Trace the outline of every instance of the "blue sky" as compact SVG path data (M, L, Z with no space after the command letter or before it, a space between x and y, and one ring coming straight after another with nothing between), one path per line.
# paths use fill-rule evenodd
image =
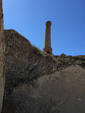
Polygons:
M43 50L44 44L45 29L45 25L46 21L50 20L52 22L51 31L51 38L53 53L55 55L61 55L59 54L64 53L67 55L73 55L71 56L78 55L85 55L85 0L3 0L4 21L4 25L5 29L14 29L29 40L32 44L36 46L40 49Z

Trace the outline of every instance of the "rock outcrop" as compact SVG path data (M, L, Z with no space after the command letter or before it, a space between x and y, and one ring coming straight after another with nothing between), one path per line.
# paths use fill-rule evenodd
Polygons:
M2 105L4 92L4 88L5 84L4 85L5 81L4 73L5 69L4 71L5 67L5 60L4 58L5 54L4 56L5 52L5 48L4 39L4 35L3 31L4 31L3 19L3 15L2 4L2 0L0 0L0 113L1 113Z
M4 73L5 69L5 62L4 55L5 53L4 52L5 48L4 43L4 38L3 33L0 33L0 113L1 113L2 106L3 100L4 91L5 81Z
M29 83L21 85L15 88L14 89L10 96L9 96L6 104L8 104L7 108L5 112L7 113L11 112L9 113L84 113L85 111L85 70L80 67L81 66L75 65L77 66L71 66L67 68L60 71L56 71L55 73L41 77L35 81L30 85Z
M5 55L5 74L6 80L5 91L3 107L2 113L84 113L85 111L84 104L85 106L85 56L75 56L75 57L63 55L58 56L54 56L43 52L41 51L37 48L31 45L30 42L14 30L6 30L4 31L5 39L5 48L6 46Z

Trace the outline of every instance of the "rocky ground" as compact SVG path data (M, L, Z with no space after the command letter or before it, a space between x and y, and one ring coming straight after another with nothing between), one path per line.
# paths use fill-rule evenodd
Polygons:
M6 82L4 100L3 106L2 113L85 113L85 107L84 109L85 101L85 56L73 56L75 57L69 56L64 55L66 54L62 54L59 56L55 56L47 54L41 51L37 48L31 45L29 41L15 31L13 30L6 30L4 31L5 39L5 46L6 44L5 51L5 70Z

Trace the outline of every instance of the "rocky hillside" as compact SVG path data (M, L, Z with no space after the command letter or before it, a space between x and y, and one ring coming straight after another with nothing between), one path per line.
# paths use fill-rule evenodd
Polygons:
M66 54L62 54L59 56L55 56L47 54L41 51L37 48L31 45L30 42L14 30L6 30L4 31L5 39L5 70L6 82L4 100L3 106L2 113L85 113L85 107L84 109L85 101L85 56L73 56L75 57L69 56L64 55Z

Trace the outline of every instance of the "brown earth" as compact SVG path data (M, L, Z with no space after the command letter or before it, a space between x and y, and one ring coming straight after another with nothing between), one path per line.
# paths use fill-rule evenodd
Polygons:
M85 103L85 56L77 56L71 57L73 56L67 56L63 54L59 56L53 56L49 54L47 54L41 51L37 48L31 45L29 41L25 39L25 38L15 31L13 30L6 30L4 31L5 39L5 46L6 50L5 55L5 70L6 82L4 100L3 106L2 113L85 113L85 107L84 109Z

